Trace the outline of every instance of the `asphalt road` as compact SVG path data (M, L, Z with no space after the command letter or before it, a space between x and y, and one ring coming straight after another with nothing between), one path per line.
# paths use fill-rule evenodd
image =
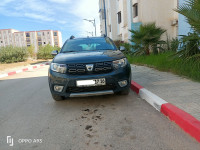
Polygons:
M0 79L0 150L14 149L15 150L100 150L183 150L200 150L200 144L194 139L182 131L179 127L157 111L147 103L139 98L136 94L132 92L127 96L113 95L107 96L80 98L73 98L59 102L55 102L51 97L48 86L47 75L48 65L46 67ZM13 147L8 145L13 142L7 143L7 136L12 136L14 143ZM24 143L25 141L30 143Z

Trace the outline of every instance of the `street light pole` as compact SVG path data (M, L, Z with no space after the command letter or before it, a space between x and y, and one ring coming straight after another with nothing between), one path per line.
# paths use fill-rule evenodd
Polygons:
M96 22L94 17L94 22L95 32L95 36L97 36L96 33Z
M95 28L95 37L96 35L96 23L95 19L93 20L83 19L83 20L91 22Z
M105 34L107 37L107 26L106 17L106 13L105 0L103 0L104 4L104 12L105 24Z

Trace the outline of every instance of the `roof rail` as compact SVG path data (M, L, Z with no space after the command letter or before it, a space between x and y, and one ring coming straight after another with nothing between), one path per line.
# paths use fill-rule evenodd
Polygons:
M70 38L70 40L75 38L76 37L72 35Z

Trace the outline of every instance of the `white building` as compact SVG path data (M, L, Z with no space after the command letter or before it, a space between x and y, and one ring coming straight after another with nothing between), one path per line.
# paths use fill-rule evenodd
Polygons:
M178 7L178 0L105 0L107 29L107 35L114 40L120 40L125 42L129 42L130 37L131 39L131 34L128 30L138 30L141 24L143 24L155 22L157 26L159 26L167 30L167 34L170 38L172 38L177 37L178 31L178 13L172 10ZM99 0L100 15L101 29L101 33L104 34L105 32L105 26L104 11L103 0ZM166 39L166 35L164 35L162 39Z
M167 30L167 36L168 34L169 38L173 38L177 37L178 33L178 13L173 10L173 9L177 8L178 4L178 0L136 0L132 0L132 18L131 22L133 23L133 28L132 26L133 30L135 25L136 27L136 29L138 24L144 24L152 22L155 22L157 26L162 27L162 28ZM166 39L166 35L163 35L163 39Z
M117 14L116 16L117 9L117 2L114 0L107 0L105 1L106 5L106 17L107 27L107 31L108 37L112 38L114 40L119 40L119 39L117 35ZM100 10L99 8L100 18L100 25L101 35L104 35L105 33L105 24L104 7L103 0L100 0L99 2L99 6Z
M1 30L0 31L0 46L6 46L10 45L20 47L28 47L31 45L33 45L35 47L35 51L37 51L39 46L44 46L48 44L52 45L53 46L61 47L62 45L62 36L60 31L47 30L33 31L20 31L12 29L3 29Z
M17 32L18 32L18 30L10 29L4 29L0 30L0 46L14 45L14 34L12 33Z

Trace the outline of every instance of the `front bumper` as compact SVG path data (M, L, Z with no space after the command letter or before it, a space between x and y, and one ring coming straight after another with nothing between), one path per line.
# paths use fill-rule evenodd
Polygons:
M54 94L67 97L72 97L91 96L98 95L111 94L119 92L130 88L131 78L131 68L129 64L126 67L115 70L109 73L101 74L81 75L71 75L58 73L53 71L49 69L49 75L48 81L49 79L49 85L51 93ZM101 78L105 78L106 80L106 85L104 86L84 87L77 87L76 85L76 81L78 80L99 79ZM64 86L62 92L58 92L54 91L54 87L55 85ZM124 81L122 80L127 80L128 84L126 85L128 86L122 87L117 83L120 81Z

